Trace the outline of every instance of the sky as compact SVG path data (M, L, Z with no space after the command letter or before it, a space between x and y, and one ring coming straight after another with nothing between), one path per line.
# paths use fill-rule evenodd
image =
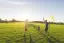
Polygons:
M19 20L26 20L27 19L33 21L37 21L35 20L40 21L38 20L42 21L44 17L44 19L49 19L50 21L51 17L52 16L53 16L55 21L59 21L64 22L64 1L62 0L0 0L0 18L4 20L5 19L6 19L10 20L14 18L14 19Z

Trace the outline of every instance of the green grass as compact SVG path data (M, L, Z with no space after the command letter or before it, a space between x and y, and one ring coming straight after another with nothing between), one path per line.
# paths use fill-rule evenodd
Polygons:
M32 40L36 43L43 43L41 42L46 43L47 43L49 42L45 39L47 39L44 35L39 33L37 30L37 28L35 28L32 26L28 27L28 31L27 32L24 32L24 24L23 22L19 22L17 23L0 23L0 43L18 43L16 42L20 43L24 43L24 33L25 33L26 37L26 43L30 43L30 35L31 33ZM50 24L50 26L48 32L50 35L49 37L52 36L58 40L62 41L60 42L63 43L64 43L64 25L62 25ZM41 28L40 32L44 32L42 33L46 34L44 31L45 25L41 23L31 23L38 26L38 24ZM51 37L50 39L54 41Z

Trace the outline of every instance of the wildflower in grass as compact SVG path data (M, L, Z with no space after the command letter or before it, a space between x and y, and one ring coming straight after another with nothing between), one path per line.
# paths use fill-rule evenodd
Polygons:
M40 30L40 26L39 25L37 29L38 29L39 32Z

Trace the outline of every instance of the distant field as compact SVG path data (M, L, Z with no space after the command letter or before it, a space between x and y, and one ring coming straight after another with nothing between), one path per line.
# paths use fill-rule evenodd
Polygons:
M57 42L57 43L64 43L64 25L56 25L56 24L50 24L49 30L48 30L48 33L47 33L48 35L46 35L46 33L44 32L44 27L46 26L43 24L42 23L30 23L30 24L33 24L34 26L38 26L39 24L40 28L41 28L40 32L37 31L37 27L33 27L33 26L28 26L28 31L27 32L24 32L24 23L23 22L17 22L17 23L0 23L0 43L24 43L24 33L26 38L26 43L32 43L30 42L30 35L31 35L32 41L33 43L51 43L51 41L50 40L52 40L53 41L53 43L56 43ZM59 41L61 41L59 42ZM57 41L58 41L58 42Z

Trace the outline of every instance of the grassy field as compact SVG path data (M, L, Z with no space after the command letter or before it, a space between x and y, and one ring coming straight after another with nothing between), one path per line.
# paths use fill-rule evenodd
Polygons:
M25 39L26 39L26 43L31 43L32 41L33 43L64 43L64 25L56 25L56 24L50 24L49 30L49 29L47 34L44 32L44 27L45 27L45 25L41 23L30 23L33 24L34 26L28 26L28 30L26 32L24 32L24 23L23 22L18 22L18 23L0 23L0 43L25 43ZM38 26L39 25L41 29L38 33L37 28L36 26ZM35 26L35 27L34 26ZM25 34L25 35L24 35ZM31 37L30 37L31 36Z

